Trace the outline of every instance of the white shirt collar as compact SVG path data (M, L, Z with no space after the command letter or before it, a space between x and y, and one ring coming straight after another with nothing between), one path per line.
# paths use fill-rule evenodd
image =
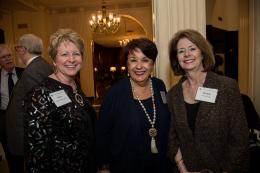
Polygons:
M28 66L35 58L40 57L38 55L33 57L27 61L26 66Z
M3 72L1 72L5 75L8 75L9 71L8 73L5 69L2 69ZM15 68L15 66L11 72L14 74L16 74Z

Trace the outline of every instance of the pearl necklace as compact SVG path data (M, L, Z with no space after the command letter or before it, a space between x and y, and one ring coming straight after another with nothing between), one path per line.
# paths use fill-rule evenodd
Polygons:
M73 89L74 98L76 101L80 106L84 106L83 99L81 95L79 94L78 94L77 90L77 86L74 80L73 79L73 83L75 87L75 89ZM60 81L62 80L57 76L56 72L54 75L58 80L59 82L64 83Z
M133 82L130 78L131 88L132 86L132 91L134 96L138 101L144 112L146 117L148 120L151 126L151 128L149 130L149 135L151 138L151 152L154 153L158 153L158 148L157 150L155 138L157 134L157 129L153 126L155 126L156 118L156 109L154 96L154 92L152 84L152 80L150 79L149 78L150 84L150 88L152 100L153 110L153 116L152 120L148 113L145 107L137 95L136 96L134 85L133 87Z

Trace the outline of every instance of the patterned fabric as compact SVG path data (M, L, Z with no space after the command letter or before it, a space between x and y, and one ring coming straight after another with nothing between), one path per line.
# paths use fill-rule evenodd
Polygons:
M95 117L95 113L89 102L85 98L83 93L80 89L78 93L82 96L84 105L83 107L75 100L73 91L71 87L63 84L51 78L47 78L40 87L35 87L29 95L28 100L25 105L26 111L28 113L25 120L25 156L26 170L33 173L38 172L45 172L56 173L60 172L65 173L89 173L94 172L94 138L93 121ZM72 101L62 106L57 107L50 96L50 93L52 93L63 89L70 99Z
M187 115L187 110L185 106L184 98L183 94L182 83L185 79L185 77L180 80L167 94L167 99L171 115L171 121L169 139L169 155L172 161L173 161L178 148L180 147L184 163L188 171L195 172L201 171L204 169L209 169L214 172L243 173L248 172L248 160L249 156L248 145L248 131L246 119L241 97L238 86L235 80L209 72L208 71L204 85L204 87L218 89L218 92L215 103L204 102L200 102L195 124L194 136L188 124Z
M23 157L24 153L24 123L25 111L23 106L24 104L24 99L26 98L26 94L31 91L33 87L38 85L49 76L52 72L52 68L50 65L43 57L39 56L32 61L24 70L21 76L17 82L16 82L14 87L12 93L8 106L6 110L6 126L7 142L10 153Z

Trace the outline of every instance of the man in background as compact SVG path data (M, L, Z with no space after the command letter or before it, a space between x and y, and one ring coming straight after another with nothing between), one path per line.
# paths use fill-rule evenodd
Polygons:
M10 154L7 148L6 133L6 128L5 130L6 124L6 114L5 116L7 106L9 102L11 95L13 87L22 73L23 69L24 68L15 67L13 60L12 53L11 49L7 46L3 44L0 44L0 67L1 65L0 74L0 141L4 150L7 161L8 162Z
M21 36L16 47L17 57L27 66L24 70L23 74L14 87L13 91L6 113L6 122L7 140L8 148L12 156L9 167L11 173L20 173L24 172L24 116L26 113L23 107L23 103L27 93L30 92L33 87L37 85L41 82L48 76L52 73L52 66L47 62L44 59L41 55L42 54L43 46L42 40L37 36L33 34L26 34Z

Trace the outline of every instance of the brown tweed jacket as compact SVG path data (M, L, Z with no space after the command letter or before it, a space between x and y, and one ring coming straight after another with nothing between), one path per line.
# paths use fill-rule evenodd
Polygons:
M178 148L180 148L183 156L184 163L189 171L200 171L204 169L208 169L216 173L225 171L229 173L243 173L247 172L248 162L248 130L246 118L238 86L235 80L222 76L216 74L212 72L208 72L205 80L204 87L219 89L215 103L201 102L199 108L195 124L194 136L188 125L186 111L182 87L182 83L185 79L184 77L168 92L167 99L171 115L171 122L169 140L169 156L173 162Z

